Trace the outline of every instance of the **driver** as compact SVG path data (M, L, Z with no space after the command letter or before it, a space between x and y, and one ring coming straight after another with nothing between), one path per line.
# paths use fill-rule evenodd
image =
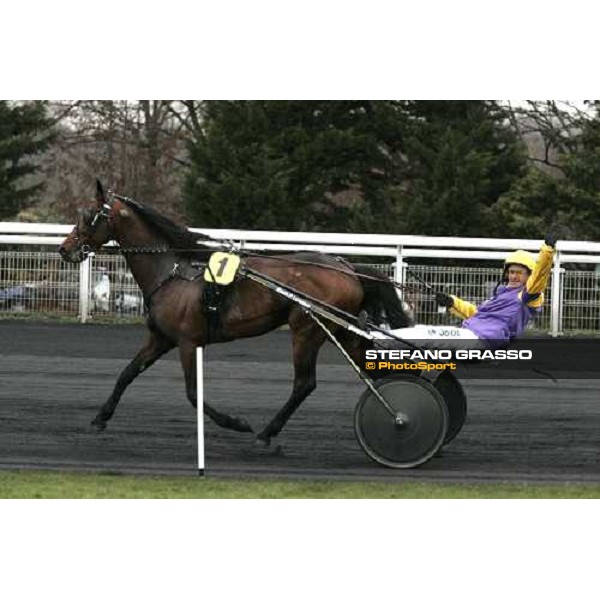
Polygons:
M509 254L505 259L502 283L497 286L491 298L477 306L456 296L443 293L436 293L436 303L450 309L453 314L465 320L460 327L418 325L413 327L390 330L394 335L407 340L418 340L418 345L427 348L452 349L465 347L487 349L495 349L504 347L517 337L523 333L531 319L539 313L544 302L543 292L547 285L552 266L556 240L553 235L548 234L540 250L537 258L529 252L518 250Z

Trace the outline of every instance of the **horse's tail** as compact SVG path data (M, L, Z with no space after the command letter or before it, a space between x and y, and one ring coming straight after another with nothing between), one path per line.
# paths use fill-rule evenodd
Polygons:
M398 296L395 288L390 281L374 269L362 266L353 266L357 274L362 274L377 278L377 280L366 278L360 278L364 291L364 297L362 309L366 310L376 326L386 321L392 329L404 327L409 327L413 325L412 320L404 309L402 302Z

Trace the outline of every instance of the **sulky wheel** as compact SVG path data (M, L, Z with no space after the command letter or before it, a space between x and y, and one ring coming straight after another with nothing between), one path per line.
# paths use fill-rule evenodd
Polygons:
M433 382L434 387L439 391L446 405L448 412L449 421L447 430L443 445L450 443L458 434L461 430L465 422L467 413L467 399L463 388L456 376L450 370L444 370ZM416 376L406 373L397 372L386 376L387 378L402 379L413 378ZM374 373L373 377L377 378L377 373Z
M374 381L374 386L384 399L388 407L369 389L363 393L356 407L354 423L356 436L360 444L370 458L383 465L394 468L410 468L423 464L433 456L444 442L449 420L446 405L441 395L430 382L416 377L407 377L399 379L389 378Z
M467 399L463 387L453 373L445 369L440 376L435 381L434 386L441 394L448 410L449 420L447 431L443 444L446 445L456 437L464 425L467 413Z

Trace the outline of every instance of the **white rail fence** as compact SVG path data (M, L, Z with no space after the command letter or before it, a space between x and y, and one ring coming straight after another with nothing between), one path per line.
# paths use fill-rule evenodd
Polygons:
M347 256L355 261L376 263L399 282L409 285L410 290L405 298L414 307L417 321L432 323L450 323L453 318L438 311L413 274L425 280L436 288L457 294L476 303L489 296L501 273L500 267L482 266L482 262L500 262L507 252L518 248L537 252L542 240L469 238L326 233L255 231L193 228L218 240L233 240L244 250L312 250ZM0 314L20 312L43 312L60 315L78 316L82 322L100 315L142 315L144 310L141 295L122 257L107 245L106 251L78 265L62 263L56 249L73 227L68 225L0 222ZM564 331L600 331L600 242L559 241L544 315L536 323L536 328L557 335ZM457 266L438 266L433 259L452 259Z

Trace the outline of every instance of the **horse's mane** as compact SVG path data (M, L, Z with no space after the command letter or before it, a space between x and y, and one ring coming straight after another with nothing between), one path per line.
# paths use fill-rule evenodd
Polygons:
M145 206L137 201L130 198L114 195L118 199L134 210L142 219L163 237L172 248L180 250L188 250L192 249L201 251L207 247L197 243L205 240L210 240L210 237L200 233L190 231L185 227L176 223L149 206Z

